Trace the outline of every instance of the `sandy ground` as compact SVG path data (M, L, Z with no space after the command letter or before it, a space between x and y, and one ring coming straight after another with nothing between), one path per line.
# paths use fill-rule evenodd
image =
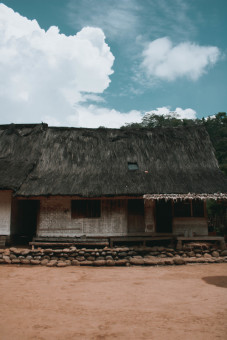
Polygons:
M97 340L108 339L188 339L192 340L211 339L227 339L227 264L213 264L209 265L194 265L167 267L156 267L102 268L78 267L52 268L36 266L0 266L0 340L54 339L58 340L77 339L93 339Z

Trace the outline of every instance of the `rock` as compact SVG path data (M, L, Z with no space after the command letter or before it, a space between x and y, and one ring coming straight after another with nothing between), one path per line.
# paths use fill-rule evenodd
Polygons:
M213 251L212 254L213 257L219 257L219 252L217 251Z
M38 260L33 259L29 262L33 265L39 265L40 263L40 261Z
M95 259L97 260L105 260L105 257L101 256L100 256Z
M21 264L30 264L30 260L28 259L22 259L20 260Z
M198 259L199 258L203 256L199 253L195 253L197 254L195 255Z
M168 257L164 254L161 254L160 257L161 258L165 258Z
M53 250L51 249L45 249L42 251L46 254L54 253L53 252Z
M9 255L11 256L9 256L11 260L18 258L15 256L17 255L11 254Z
M79 265L83 262L79 262L79 261L75 259L71 261L71 265L76 266L81 266Z
M113 260L113 257L111 255L107 255L106 258L106 260Z
M174 257L174 255L172 253L168 252L165 254L169 257Z
M52 260L48 262L46 266L49 267L53 267L57 265L57 260Z
M119 252L118 255L119 258L125 258L128 254L125 252Z
M128 264L129 263L127 259L118 259L120 260L116 260L115 263L116 266L124 266Z
M153 266L157 264L157 261L154 260L156 259L146 258L144 260L144 265L148 265Z
M83 256L77 256L77 258L76 259L81 262L85 260L85 257Z
M164 263L166 264L164 265L173 265L174 263L173 259L165 259Z
M70 249L69 248L65 248L61 251L64 253L69 253L70 251Z
M65 267L68 265L64 262L59 261L57 264L57 267Z
M227 250L223 250L221 253L221 256L227 256Z
M14 264L20 264L21 263L20 259L16 258L15 258L11 260L11 263Z
M144 259L140 258L131 258L129 261L131 265L144 265Z
M0 264L4 264L4 262L5 264L4 259L1 258L0 260Z
M87 260L80 262L80 265L83 266L89 266L93 265L93 261L90 261Z
M21 255L25 256L29 254L30 252L30 250L26 249L22 251L21 250Z
M93 256L88 256L87 259L89 261L94 261L95 259L95 257Z
M193 257L195 256L195 252L193 251L191 251L187 253L188 256Z
M103 266L107 263L106 262L105 260L97 260L93 262L93 265L96 266Z
M182 265L186 263L185 260L179 257L180 258L174 258L173 260L175 265Z
M114 261L110 259L109 259L107 260L106 261L106 265L109 266L114 266L115 265L115 261Z
M68 267L69 266L71 265L71 261L69 259L64 261Z
M9 257L10 256L3 256L4 263L9 264L11 263L11 261Z
M220 263L224 262L224 259L221 257L217 257L219 258L215 258L215 263Z
M48 259L44 259L39 263L44 266L48 264L47 263L50 261Z
M212 257L209 253L205 253L204 256L204 258L211 258Z

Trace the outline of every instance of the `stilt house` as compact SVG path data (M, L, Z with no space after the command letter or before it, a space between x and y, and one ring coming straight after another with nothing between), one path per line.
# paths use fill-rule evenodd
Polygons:
M227 179L219 169L209 137L205 129L201 126L169 128L141 129L99 129L50 127L46 124L20 125L0 125L0 235L4 238L32 240L58 240L62 239L93 240L104 239L109 242L118 239L143 239L173 235L191 236L208 236L208 227L206 211L206 199L227 199Z

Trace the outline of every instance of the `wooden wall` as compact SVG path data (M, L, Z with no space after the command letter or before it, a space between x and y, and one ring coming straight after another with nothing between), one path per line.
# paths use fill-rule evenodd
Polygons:
M113 200L109 199L101 201L101 217L97 218L83 218L71 219L71 197L59 197L41 198L40 203L40 210L38 219L37 236L50 236L54 237L58 236L65 237L69 237L87 235L91 236L102 235L106 236L117 235L123 235L127 234L127 199L117 199Z
M0 191L0 235L6 235L6 236L10 235L10 231L11 215L11 199L12 195L11 191L7 190L9 191Z

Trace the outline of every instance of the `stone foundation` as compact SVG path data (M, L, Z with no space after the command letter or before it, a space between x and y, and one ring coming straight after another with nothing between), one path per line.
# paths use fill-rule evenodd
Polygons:
M190 263L216 263L227 262L227 250L222 250L212 245L197 243L198 244L192 243L184 246L183 250L178 250L168 247L154 246L156 247L122 247L110 248L106 247L101 249L85 249L87 248L78 249L75 247L66 248L52 249L30 249L14 248L0 249L0 264L36 265L42 265L50 267L63 267L71 265L76 266L119 266L142 265L152 266L161 265L180 265Z

